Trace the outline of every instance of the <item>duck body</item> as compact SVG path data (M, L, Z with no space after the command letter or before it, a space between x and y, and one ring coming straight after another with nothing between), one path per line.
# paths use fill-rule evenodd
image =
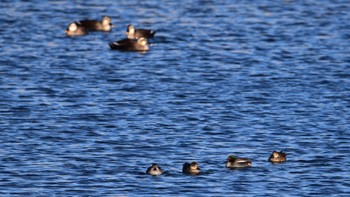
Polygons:
M200 169L198 163L196 162L189 163L187 162L183 164L183 167L182 172L188 174L198 174L200 173Z
M146 173L154 176L160 175L164 172L163 171L156 163L154 163L147 169Z
M101 21L95 20L82 20L78 22L78 23L89 31L107 31L105 32L112 31L110 30L114 27L112 23L111 22L111 18L105 15Z
M132 39L137 39L142 37L147 38L153 38L156 32L152 30L146 29L134 29L136 28L132 25L128 25L127 30L125 33L127 36L127 38Z
M282 151L281 152L275 151L273 151L273 152L269 158L268 161L274 163L281 163L286 161L286 156L287 154Z
M67 29L65 31L66 35L71 36L80 36L87 35L88 33L87 29L79 24L78 22L73 22L69 24Z
M147 51L149 50L147 38L140 38L136 41L133 39L126 39L128 38L109 43L110 48L114 50L129 51Z
M253 164L252 163L251 159L245 158L240 158L233 155L229 155L226 161L226 167L229 168L236 168L249 167Z

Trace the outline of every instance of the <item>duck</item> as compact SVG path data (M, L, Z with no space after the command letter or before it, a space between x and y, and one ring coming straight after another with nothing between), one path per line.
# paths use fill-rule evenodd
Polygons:
M163 170L159 167L157 163L153 163L147 170L146 173L154 176L159 175L161 175L163 172Z
M71 36L80 36L87 35L88 33L88 31L82 26L78 23L76 22L71 22L68 26L68 27L65 31L66 35Z
M110 48L114 50L129 51L147 51L149 50L148 43L147 39L142 37L136 41L133 39L124 39L117 41L109 43Z
M229 155L227 158L226 163L226 167L229 168L236 168L249 167L253 164L252 163L251 159L245 158L240 158L234 155Z
M185 162L183 165L183 167L182 172L188 174L198 174L200 173L200 169L198 164L197 162L193 162L191 163Z
M281 151L282 152L274 151L273 152L269 158L268 161L274 163L281 163L286 161L286 156L287 154L285 152Z
M114 26L111 22L111 18L108 16L104 16L101 21L95 20L82 20L78 22L81 26L85 27L88 31L103 31L107 32L111 31L112 28L114 28Z
M125 33L127 36L127 38L132 39L136 39L141 37L148 38L153 38L156 32L152 30L146 29L134 29L136 28L132 25L128 25L127 27L127 31Z

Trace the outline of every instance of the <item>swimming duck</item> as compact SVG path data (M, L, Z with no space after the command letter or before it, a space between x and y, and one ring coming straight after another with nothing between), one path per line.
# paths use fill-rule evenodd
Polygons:
M252 161L250 159L246 158L240 158L236 156L232 155L229 155L226 161L226 167L229 168L233 168L250 167L252 165Z
M127 38L132 39L136 39L141 37L148 38L153 38L155 33L157 33L152 30L144 29L134 29L136 28L132 25L128 25L127 30L125 33L127 36Z
M111 22L111 18L108 16L104 16L101 21L95 20L83 20L79 21L79 24L84 27L89 31L112 31L110 30L114 27Z
M152 166L149 167L146 172L148 174L156 176L156 175L160 175L164 172L163 171L156 163L153 163Z
M65 31L66 35L71 36L78 36L87 35L88 33L88 31L82 26L78 23L77 22L73 22L71 23L70 23L68 27Z
M189 163L187 162L183 164L183 168L182 171L183 173L192 174L199 174L200 170L199 166L197 162L195 162Z
M286 156L287 154L282 151L281 152L275 151L273 151L273 152L269 158L268 161L272 162L273 163L281 163L286 161Z
M136 41L132 39L125 39L109 43L110 48L115 50L130 51L147 51L149 50L148 43L147 39L142 37Z

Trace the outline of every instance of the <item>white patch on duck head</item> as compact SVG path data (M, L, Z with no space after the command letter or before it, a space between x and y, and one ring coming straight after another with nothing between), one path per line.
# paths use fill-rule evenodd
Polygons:
M273 152L273 157L276 158L278 158L280 154L276 151Z
M153 164L152 167L153 172L154 171L158 171L159 169L158 165L157 164Z
M128 25L127 30L128 33L130 34L134 34L135 32L135 27L132 25Z
M142 37L138 39L137 43L141 45L146 46L148 43L147 39L143 37Z
M108 16L104 16L102 20L103 25L104 24L108 24L111 23L111 18Z
M74 23L69 24L68 30L72 32L76 31L78 27L77 28L77 24L73 22Z
M194 162L193 161L190 165L191 170L199 170L199 166L198 163Z
M110 31L112 27L113 28L114 27L111 22L111 18L107 16L104 16L102 20L102 25L104 30L106 31Z

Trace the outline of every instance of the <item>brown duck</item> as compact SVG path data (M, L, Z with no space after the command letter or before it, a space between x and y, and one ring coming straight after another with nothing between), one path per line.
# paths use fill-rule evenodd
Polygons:
M196 162L189 163L187 162L183 164L183 167L182 172L188 174L198 174L200 173L200 169L198 163Z
M144 29L134 29L136 28L132 25L128 25L127 30L125 33L127 36L127 38L132 39L136 39L141 37L148 38L153 38L156 32L152 31L154 30Z
M157 176L155 175L160 175L164 172L163 171L156 163L154 163L147 169L146 173L152 175Z
M74 22L70 23L65 31L66 35L71 36L78 36L87 35L88 33L87 29L82 26L78 23L77 22Z
M286 156L287 154L281 151L282 152L274 151L273 152L269 158L268 161L272 162L273 163L281 163L286 161Z
M85 27L88 31L112 31L110 30L114 27L112 23L111 22L111 18L108 16L104 16L101 21L95 20L82 20L78 22L81 26Z
M240 158L234 155L229 155L226 161L226 167L229 168L236 168L249 167L253 164L252 163L251 159L245 158Z
M136 41L133 39L125 39L109 43L110 48L114 50L129 51L147 51L149 50L148 43L147 39L142 37Z

